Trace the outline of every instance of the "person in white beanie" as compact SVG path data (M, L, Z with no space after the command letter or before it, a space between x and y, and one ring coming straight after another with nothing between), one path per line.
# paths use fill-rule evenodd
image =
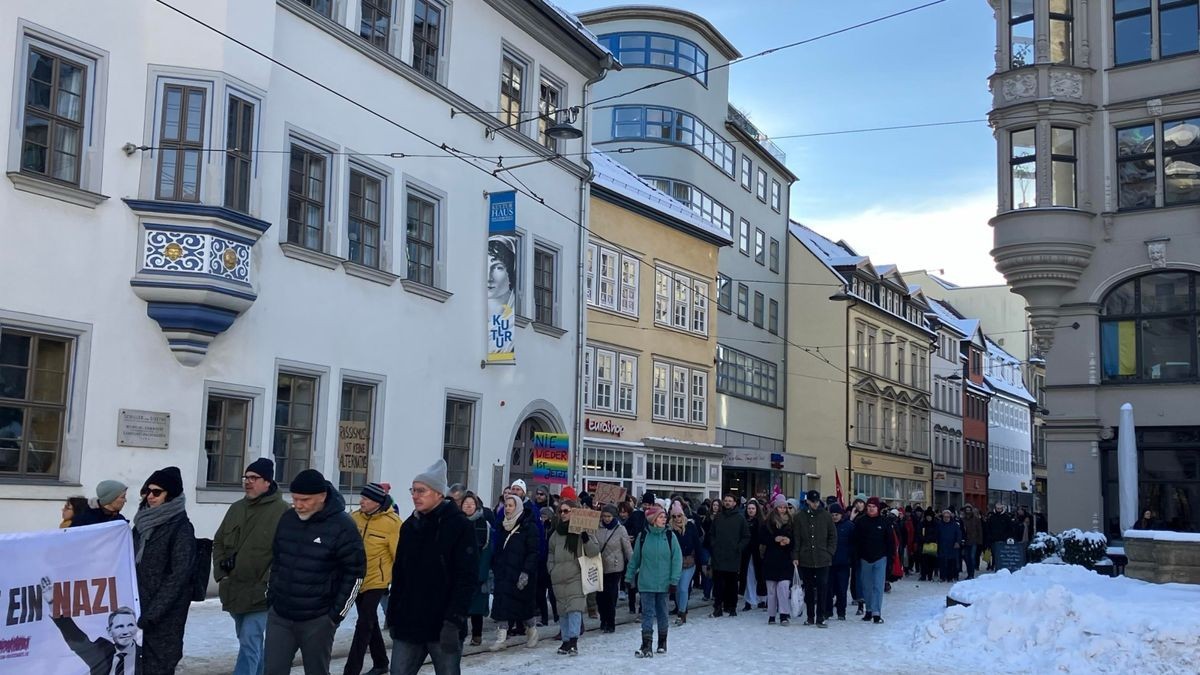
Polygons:
M393 566L391 599L388 605L387 617L393 642L391 672L395 675L416 675L428 655L438 675L459 674L470 603L478 585L478 551L472 524L447 495L449 489L446 462L440 458L425 471L414 477L410 491L415 511L403 524Z

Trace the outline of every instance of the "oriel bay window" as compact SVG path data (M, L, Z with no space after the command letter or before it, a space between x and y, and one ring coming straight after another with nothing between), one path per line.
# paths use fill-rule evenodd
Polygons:
M1050 61L1054 63L1069 64L1073 62L1073 21L1072 0L1049 0L1049 17Z
M613 138L618 139L634 138L682 145L690 148L705 158L730 177L734 176L736 152L731 144L710 127L690 113L672 108L652 106L614 106L613 111ZM766 200L765 187L762 200Z
M662 68L693 76L701 84L707 84L707 53L695 43L679 37L658 33L634 32L602 34L598 39L609 48L625 67L643 67Z
M717 391L770 405L777 405L778 368L776 364L718 343L717 352Z
M1031 65L1035 62L1035 0L1010 0L1009 15L1009 50L1011 67L1016 68Z
M249 212L251 177L251 171L253 160L254 104L236 96L228 96L226 127L225 174L225 191L224 204L228 208L245 213Z
M1103 379L1107 382L1132 381L1196 381L1197 377L1198 312L1196 286L1200 274L1184 271L1171 271L1150 274L1130 279L1108 292L1102 303L1101 334L1101 348Z
M1052 205L1057 206L1076 207L1076 149L1075 130L1067 128L1051 127L1051 151Z
M1075 207L1077 198L1077 146L1075 129L1063 127L1049 127L1049 139L1032 128L1010 131L1010 200L1012 209L1030 208L1038 206L1037 184L1039 171L1050 171L1050 206ZM1046 153L1039 168L1038 149L1039 140L1044 144L1048 141L1049 166L1045 164Z
M56 478L59 472L67 407L72 340L55 336L5 329L0 332L0 474L48 478Z

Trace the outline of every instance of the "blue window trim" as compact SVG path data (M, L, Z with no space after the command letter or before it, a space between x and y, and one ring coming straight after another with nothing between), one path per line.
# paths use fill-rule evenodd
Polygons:
M737 155L732 143L719 134L696 116L686 111L665 106L627 105L612 107L612 139L640 139L644 141L677 145L689 148L707 160L730 178L734 178L737 164ZM647 135L647 123L649 111L667 112L670 116L670 122L654 123L659 128L668 128L668 137ZM705 130L723 145L720 152L721 162L715 160L704 152L703 141L697 142L695 135L701 130ZM638 120L619 122L617 117L621 111L638 111ZM635 135L618 133L618 126L627 126L635 124L639 127ZM691 143L674 139L685 131L693 136ZM681 117L690 120L690 126L678 124ZM728 165L723 164L726 157L724 149L728 149ZM718 148L713 148L715 156Z
M642 31L628 31L601 35L599 39L622 63L625 68L651 68L667 70L690 76L707 89L708 53L697 44L689 40L665 33ZM703 54L703 64L698 58L692 59L695 69L689 70L680 67L680 44L694 48L698 56ZM645 48L620 48L621 37L646 37ZM672 40L672 49L668 51L651 47L651 38ZM651 63L651 54L669 54L672 63L668 65ZM642 54L642 63L631 63L622 58L622 53L632 53L637 52Z

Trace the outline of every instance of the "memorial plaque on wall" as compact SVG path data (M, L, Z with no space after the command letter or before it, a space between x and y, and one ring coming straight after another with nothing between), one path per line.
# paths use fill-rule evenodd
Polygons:
M117 445L124 447L139 447L163 449L169 448L170 413L138 410L120 409L119 412Z

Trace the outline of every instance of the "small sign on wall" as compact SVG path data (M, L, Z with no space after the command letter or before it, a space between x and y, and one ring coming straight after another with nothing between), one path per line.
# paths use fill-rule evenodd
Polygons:
M138 410L119 409L117 445L124 447L140 447L162 449L167 449L169 445L170 419L170 413Z

